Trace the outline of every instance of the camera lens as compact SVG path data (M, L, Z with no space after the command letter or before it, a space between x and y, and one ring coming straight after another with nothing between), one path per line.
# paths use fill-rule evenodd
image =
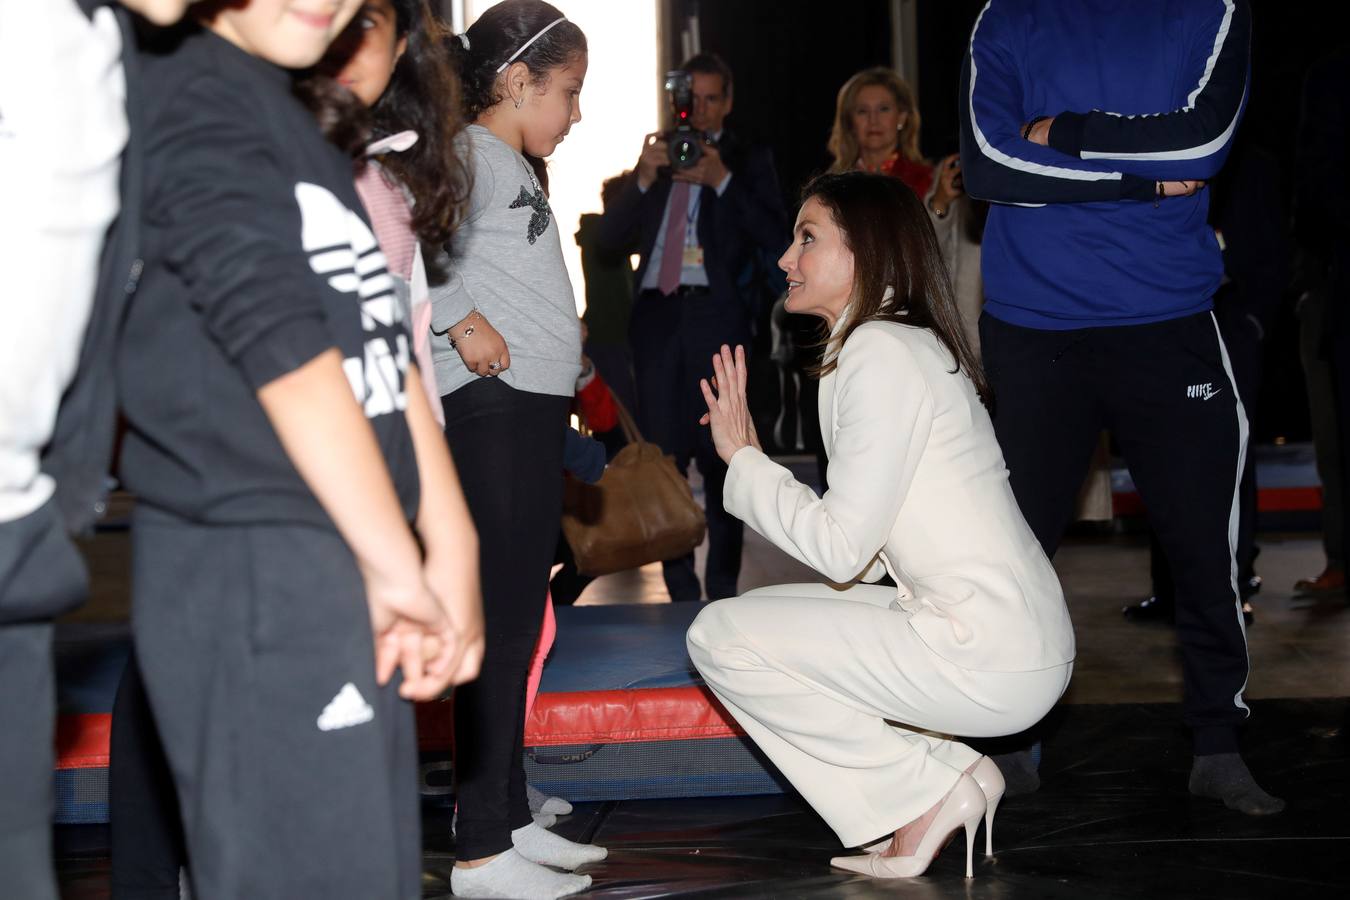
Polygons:
M686 71L675 70L667 73L665 87L670 96L676 126L668 135L668 154L671 167L675 169L685 169L695 166L703 154L702 133L690 127L693 109L692 86L692 75Z
M677 131L669 138L669 162L673 169L685 169L695 166L703 155L703 147L700 133L691 131Z

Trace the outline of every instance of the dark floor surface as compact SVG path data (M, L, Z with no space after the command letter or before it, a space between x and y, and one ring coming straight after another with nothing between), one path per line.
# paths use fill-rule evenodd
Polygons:
M597 841L611 849L611 858L586 870L595 877L594 898L848 898L880 896L1097 900L1199 898L1295 900L1350 897L1350 720L1350 609L1343 594L1313 598L1293 592L1295 579L1319 572L1324 560L1316 534L1262 532L1258 569L1266 579L1249 639L1252 673L1247 692L1254 714L1244 741L1248 762L1268 789L1290 801L1286 813L1255 821L1186 794L1190 747L1180 721L1181 672L1172 629L1126 623L1119 609L1149 594L1147 544L1135 535L1070 540L1056 558L1079 640L1073 683L1058 710L1058 728L1046 740L1041 792L1003 802L995 825L996 860L977 859L975 880L964 880L960 842L952 844L924 878L882 883L829 870L828 859L841 852L831 831L796 797L639 801L582 805L555 828L569 838ZM108 900L107 828L90 826L58 828L58 866L65 900ZM125 622L128 586L124 533L101 534L88 548L95 596L72 620ZM586 591L582 603L668 602L658 564L599 579ZM818 579L808 570L748 531L740 588ZM453 855L446 811L429 808L425 820L425 897L446 898Z
M924 878L879 882L829 869L828 859L842 852L826 826L795 796L583 803L554 829L570 838L597 842L611 849L608 861L584 869L596 880L592 898L848 898L882 896L925 898L1067 898L1277 900L1350 896L1350 829L1344 808L1350 796L1350 705L1344 699L1258 700L1244 741L1251 766L1267 788L1289 801L1288 811L1274 817L1253 820L1187 794L1185 784L1191 756L1175 704L1066 705L1045 745L1044 784L1039 793L1004 801L995 820L995 859L976 858L974 880L964 879L959 839L946 849ZM90 826L58 828L58 867L64 900L107 899L107 829ZM425 898L446 898L453 853L446 810L428 809L425 818Z

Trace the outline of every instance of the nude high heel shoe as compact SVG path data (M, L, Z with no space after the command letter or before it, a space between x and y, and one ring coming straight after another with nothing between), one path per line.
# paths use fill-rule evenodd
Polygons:
M963 773L941 804L932 823L921 839L914 855L901 857L887 857L876 852L861 856L831 858L831 866L879 878L894 878L917 877L925 872L950 835L964 825L966 836L966 878L973 877L972 857L975 836L981 817L986 814L987 804L983 792L972 777Z
M1005 792L1006 783L996 763L988 756L981 756L979 760L965 771L974 779L984 795L987 803L987 811L985 815L986 837L986 856L993 857L992 828L995 812ZM891 842L891 837L887 838L862 848L869 853L883 851Z
M995 812L1005 792L1006 783L996 763L989 756L982 756L967 772L977 783L986 799L987 809L985 816L986 844L986 857L994 856L992 836L992 831Z

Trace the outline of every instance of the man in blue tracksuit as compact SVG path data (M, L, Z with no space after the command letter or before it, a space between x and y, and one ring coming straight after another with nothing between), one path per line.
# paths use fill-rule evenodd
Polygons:
M961 144L964 181L971 196L993 201L982 247L986 305L980 328L985 367L995 391L995 424L1019 504L1046 552L1052 556L1069 521L1100 430L1109 427L1121 449L1175 574L1176 621L1185 678L1184 714L1195 738L1190 790L1252 815L1278 812L1284 804L1258 787L1238 753L1237 728L1250 712L1242 698L1249 666L1234 557L1238 518L1238 489L1249 437L1241 400L1211 308L1223 271L1220 247L1207 220L1208 193L1202 183L1220 171L1245 107L1249 72L1250 14L1246 0L991 0L976 20L962 74Z

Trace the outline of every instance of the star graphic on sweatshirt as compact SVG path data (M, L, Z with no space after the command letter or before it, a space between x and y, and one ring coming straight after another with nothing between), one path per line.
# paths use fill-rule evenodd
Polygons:
M525 187L521 185L519 196L510 204L509 209L516 209L530 207L534 211L529 223L527 231L528 242L533 245L537 239L547 228L550 222L551 212L547 198L541 189L536 187L532 195Z

